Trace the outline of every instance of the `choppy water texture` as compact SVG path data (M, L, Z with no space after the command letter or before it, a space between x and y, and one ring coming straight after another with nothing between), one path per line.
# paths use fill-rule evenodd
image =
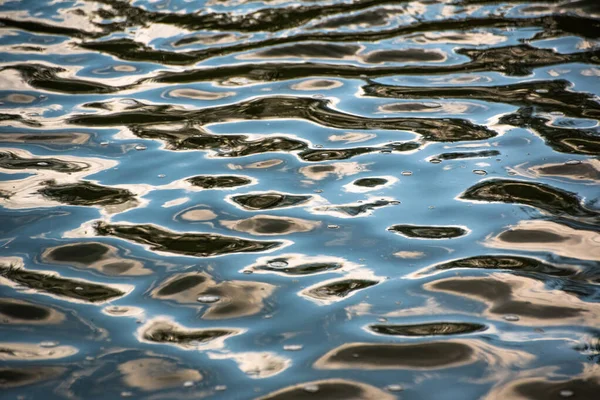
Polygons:
M0 399L114 399L124 397L152 399L512 399L597 398L600 391L600 3L596 0L499 1L305 0L2 0L0 8Z

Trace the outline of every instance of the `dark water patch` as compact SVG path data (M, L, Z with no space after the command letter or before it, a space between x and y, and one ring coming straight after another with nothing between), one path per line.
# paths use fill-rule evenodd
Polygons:
M385 207L394 204L396 204L391 201L385 200L377 200L372 202L360 204L340 205L325 206L315 207L313 210L319 213L329 214L338 216L347 217L356 217L367 214L378 208Z
M142 263L135 260L131 260L119 257L116 248L99 242L81 242L46 249L42 255L42 261L49 263L65 265L80 268L90 268L95 269L103 274L115 276L122 275L130 275L130 276L150 274L152 271L144 268Z
M406 112L424 112L439 111L443 110L441 105L437 103L416 103L412 102L408 103L386 104L380 108L383 112L399 113Z
M56 379L66 371L66 368L61 367L39 366L31 366L27 367L6 367L0 368L0 388L6 389L33 385L53 379Z
M578 117L600 118L600 104L593 94L569 90L572 85L569 81L562 79L555 80L539 80L506 85L490 86L440 86L430 87L386 85L377 83L373 83L363 86L363 90L367 96L400 99L445 99L450 98L475 100L516 105L522 107L536 107L537 110L550 112L559 111L569 116Z
M104 236L112 236L150 246L151 250L198 257L205 257L244 252L257 252L270 250L280 246L283 242L273 241L258 241L207 233L199 233L187 232L183 233L170 231L149 224L141 225L108 224L103 222L98 222L95 227L97 234Z
M78 38L82 39L87 38L92 39L103 35L106 33L88 32L86 31L55 24L49 24L38 21L29 21L2 17L0 20L0 24L6 27L16 28L25 31L43 34L66 36L74 38Z
M186 291L199 285L203 283L207 280L206 276L198 274L194 275L187 275L179 277L175 279L170 280L165 284L161 285L160 289L155 293L159 297L165 297L177 294Z
M540 176L561 177L578 180L590 180L600 182L600 162L593 160L574 163L545 164L536 166L531 168L535 173L535 174Z
M260 138L254 139L247 135L221 135L209 133L202 129L185 127L177 131L153 128L136 124L128 127L134 134L140 138L166 141L170 150L191 150L214 151L218 157L239 157L272 152L291 152L308 148L308 143L300 140L284 136L271 135ZM202 175L210 182L213 178L209 177L221 178L221 176L212 175L208 176Z
M194 176L185 180L194 186L195 186L205 189L232 188L247 185L253 182L248 178L243 176L227 175L204 175L200 176Z
M376 64L390 62L404 63L409 62L441 62L446 59L446 55L439 51L419 49L402 49L398 50L379 50L363 55L363 61L367 63L372 63Z
M290 207L301 205L306 203L312 199L312 196L308 195L300 195L284 194L273 192L268 192L264 193L250 194L232 196L230 200L248 210L263 210Z
M200 136L195 136L184 139L177 143L173 148L178 149L211 150L216 152L218 157L238 157L271 152L293 152L299 150L306 149L309 145L303 141L282 136L268 136L258 139L253 140L244 135L214 135L207 134Z
M27 270L4 265L0 265L0 276L19 285L26 287L30 289L54 295L92 303L102 302L126 295L123 291L117 289L110 286L92 283L84 281L60 277L41 272Z
M4 123L3 125L17 126L20 124L24 125L28 127L40 127L43 125L39 122L31 119L24 118L20 115L7 113L0 113L0 123ZM11 123L6 122L15 122L15 124Z
M144 328L141 337L145 340L156 343L160 343L173 344L181 346L195 346L204 344L239 333L237 330L225 329L196 329L184 328L169 322L160 320L152 323L148 326Z
M51 261L61 263L66 263L89 264L102 260L108 254L112 251L111 247L99 242L89 242L84 243L79 243L56 247L46 250L46 258Z
M343 264L329 263L307 263L292 267L274 267L273 265L278 262L286 261L277 259L272 262L263 265L255 266L254 269L257 270L267 271L281 273L288 275L295 276L308 275L337 270L343 267Z
M479 158L496 157L500 155L500 152L496 150L483 150L485 151L465 152L454 152L442 153L438 155L433 157L433 158L441 160L451 160L462 159Z
M172 43L173 47L178 47L190 45L198 43L206 45L220 44L229 43L246 38L246 36L239 35L239 36L232 33L215 33L213 34L205 34L188 36L177 40Z
M53 145L64 145L68 144L81 145L85 144L89 141L90 135L85 133L75 132L64 133L60 132L45 133L41 134L35 133L10 133L4 132L0 137L0 143L29 143Z
M304 119L325 126L340 129L378 129L403 130L417 133L433 141L482 140L496 136L496 132L466 120L455 118L437 119L415 118L370 118L342 112L331 108L328 100L311 98L274 96L248 100L234 104L195 110L190 110L168 106L157 106L141 105L134 110L100 115L76 115L70 118L69 122L76 125L97 126L131 125L188 121L203 124L208 124L238 120L277 119Z
M551 296L539 298L519 294L518 290L528 283L534 284L526 279L507 281L490 278L449 278L433 282L430 286L432 290L446 292L460 296L472 297L487 304L490 313L498 315L513 315L530 318L536 321L580 317L589 311L583 308L564 305L554 305L559 303L557 296ZM551 301L552 297L557 301Z
M38 304L16 299L4 298L0 298L0 324L10 324L19 325L56 324L64 320L64 314L57 311L52 308Z
M250 218L241 220L221 221L221 224L229 229L255 235L286 235L296 233L308 232L318 228L322 223L319 221L314 221L290 217L284 217L264 215L258 215Z
M61 93L78 94L111 93L126 89L128 87L116 87L96 82L79 79L59 77L59 74L67 71L66 69L58 67L50 67L38 64L23 64L19 65L13 65L0 69L0 71L8 69L13 69L17 71L21 74L23 80L33 87L39 89Z
M589 375L591 376L576 377L566 380L539 378L522 379L510 384L501 393L507 396L520 396L534 400L559 399L569 398L580 399L590 399L596 396L600 387L600 380L597 376Z
M332 272L340 272L343 270L351 270L359 265L350 262L343 258L328 256L310 256L305 254L293 253L291 254L284 254L274 258L268 257L263 257L257 260L257 262L243 269L243 273L257 272L272 273L290 276L301 276Z
M460 197L469 200L523 204L534 207L554 215L564 217L571 217L589 219L593 221L598 220L599 214L582 206L580 201L576 193L569 192L547 185L535 182L517 181L512 180L492 179L477 184L466 190Z
M318 400L333 399L337 400L348 399L379 400L390 400L396 397L379 389L370 385L354 381L338 379L327 379L329 380L313 381L287 387L259 398L259 400Z
M506 231L500 234L498 237L501 240L510 243L518 243L535 237L535 241L541 243L558 243L563 242L567 240L567 238L554 233L538 230L520 230L518 231Z
M401 336L413 336L418 337L427 336L450 335L466 334L471 333L480 332L488 328L485 325L472 323L437 322L439 323L429 323L410 325L370 325L369 329L376 333L384 335Z
M462 227L440 226L428 226L406 225L392 225L388 230L406 237L411 238L434 239L447 239L460 237L465 235L469 232Z
M373 177L375 178L364 178L358 179L353 182L354 185L362 187L374 188L375 187L384 185L389 182L388 181L387 179L383 178L379 178Z
M515 225L507 227L507 229L495 236L489 236L484 243L487 247L516 250L543 252L549 252L564 257L582 260L600 261L600 247L596 245L600 239L600 233L595 229L576 229L569 226L550 221L536 220L522 221Z
M465 66L469 66L474 71L478 68L485 68L485 70L501 72L513 76L523 76L531 74L533 69L545 66L549 66L557 64L579 62L586 63L597 64L599 52L595 51L566 54L562 54L550 49L537 48L527 44L510 46L485 49L457 49L456 53L469 57L472 61Z
M354 294L359 291L366 289L379 283L378 281L365 279L343 279L316 286L317 287L309 288L301 293L307 296L318 300L329 301L338 301L349 296Z
M128 204L132 206L138 203L135 195L126 189L117 188L98 185L90 182L80 181L81 182L66 184L57 184L51 182L44 188L37 191L49 199L60 202L64 204L80 206L99 206L122 205Z
M475 350L470 346L461 342L428 342L415 344L387 344L383 343L377 344L355 343L343 345L331 351L316 361L315 366L320 369L409 369L413 368L424 369L440 369L469 364L475 361Z
M508 270L524 272L531 272L554 276L570 276L576 273L572 270L567 268L560 268L551 264L545 263L536 259L527 257L507 255L487 255L483 256L477 256L450 261L436 265L434 269L441 270L448 270L458 268L488 269L503 270Z
M249 54L245 54L238 57L245 59L278 58L307 58L330 59L338 59L351 58L355 56L361 47L357 45L347 45L327 43L299 43L280 47L275 47Z
M265 309L267 300L274 293L275 287L267 283L248 281L237 281L233 280L220 282L216 282L213 278L204 273L185 273L175 275L160 283L152 292L152 296L158 299L171 301L181 304L207 307L203 313L201 318L210 320L236 318L258 314Z
M91 42L89 41L79 43L78 46L86 50L113 55L121 59L131 61L139 61L159 63L161 64L165 63L179 65L191 64L197 61L198 57L194 52L178 52L162 50L157 50L142 43L137 42L127 38L118 38Z
M9 151L0 152L0 168L3 168L11 170L28 170L32 169L37 170L49 170L64 173L69 173L82 171L88 169L89 165L82 163L70 162L55 158L29 157L30 158L23 157L15 153Z
M403 12L399 9L393 10L389 10L381 8L377 8L377 9L366 11L365 12L327 19L310 27L312 29L330 29L350 26L354 25L362 27L370 27L383 26L387 24L391 14L398 14Z
M580 129L562 128L549 125L549 120L545 118L534 116L532 108L521 108L515 113L506 115L500 118L499 122L518 127L532 130L544 139L547 144L556 151L566 153L600 156L600 138L596 129ZM600 114L593 114L597 116Z
M346 160L361 155L376 152L406 152L415 150L419 148L420 144L416 142L395 142L397 143L387 144L381 147L357 147L346 149L308 149L301 152L297 155L304 161L311 162L320 162L334 160Z

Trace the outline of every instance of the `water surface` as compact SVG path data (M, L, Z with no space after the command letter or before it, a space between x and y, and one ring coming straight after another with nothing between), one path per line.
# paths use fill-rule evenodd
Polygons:
M559 1L218 0L4 0L0 4L0 397L10 399L198 399L509 399L595 398L600 388L600 206L598 202L600 175L600 8L597 0Z

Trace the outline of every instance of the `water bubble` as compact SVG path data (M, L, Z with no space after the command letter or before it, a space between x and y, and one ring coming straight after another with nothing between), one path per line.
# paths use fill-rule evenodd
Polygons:
M158 176L158 178L164 178L167 176L164 174L160 174L156 176Z
M185 381L183 384L184 387L192 387L194 384L194 382L192 381Z
M512 314L507 314L509 315L504 315L503 318L504 319L507 321L518 321L520 320L519 316Z
M227 386L223 385L219 385L215 386L214 390L217 391L225 391L227 388Z
M406 176L411 176L413 174L412 171L403 171L402 170L401 175Z
M565 163L567 165L577 165L581 164L581 161L579 160L570 160Z
M574 395L574 392L570 390L568 390L564 389L566 390L561 390L559 393L561 397L566 397L564 398L571 397Z
M201 296L197 297L197 301L201 303L214 303L219 301L220 300L220 296L207 294L205 295L199 295Z
M387 318L382 317L378 319L378 322L387 322Z
M109 142L108 141L104 141L100 143L100 146L105 147L109 145Z
M404 389L402 385L396 384L391 384L387 386L386 385L386 389L391 392L396 392L403 391Z
M140 144L139 144L135 146L135 150L142 151L147 149L147 146Z
M303 390L310 393L314 393L318 392L319 388L318 385L314 384L308 384L304 386L303 385Z
M280 260L279 260L268 261L268 266L270 266L272 268L277 268L275 269L284 268L288 266L288 264L286 261Z
M314 193L321 193L324 191L321 189L316 189L315 188Z
M124 391L122 392L121 393L121 397L129 397L133 396L133 393L132 392Z
M326 228L331 229L339 229L339 225L331 224L330 224L326 226L328 227Z
M53 341L44 341L39 343L40 347L49 348L55 347L59 345L59 342Z
M323 148L323 145L319 144L317 144L316 143L315 148Z
M303 349L303 346L301 345L284 345L283 348L286 351L298 351Z
M473 173L479 175L487 175L487 171L483 170L473 170Z

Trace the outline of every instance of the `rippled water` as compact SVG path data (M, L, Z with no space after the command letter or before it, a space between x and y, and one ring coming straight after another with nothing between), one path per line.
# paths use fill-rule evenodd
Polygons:
M0 397L10 399L218 398L229 399L505 399L596 398L600 387L600 188L600 4L596 1L449 1L123 0L4 0L0 2L0 197Z

